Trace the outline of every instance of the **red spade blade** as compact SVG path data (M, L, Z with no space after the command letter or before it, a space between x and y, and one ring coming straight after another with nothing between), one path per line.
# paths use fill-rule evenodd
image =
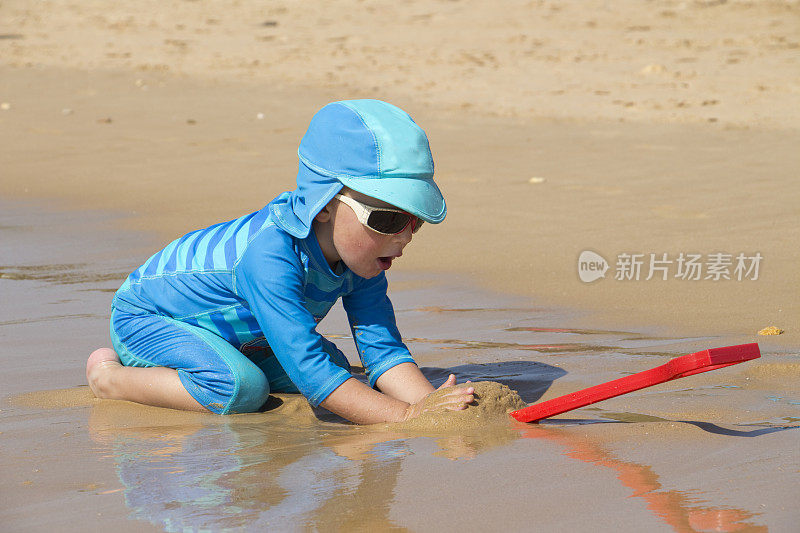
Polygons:
M611 398L672 380L740 363L760 357L760 351L757 343L715 348L678 357L658 367L621 378L523 408L509 414L520 422L533 422Z

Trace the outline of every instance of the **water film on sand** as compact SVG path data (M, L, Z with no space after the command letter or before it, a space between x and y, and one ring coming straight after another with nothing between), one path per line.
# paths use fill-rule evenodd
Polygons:
M83 364L90 349L107 343L106 322L112 289L158 245L145 236L97 230L113 225L108 215L54 210L39 206L4 203L0 223L3 251L0 274L3 303L0 319L3 401L0 412L1 461L5 479L0 518L10 529L84 531L89 516L102 528L119 531L225 529L405 529L417 531L490 528L527 529L532 523L544 529L758 530L790 528L797 496L792 451L797 449L800 415L796 388L787 387L785 377L799 373L798 357L766 353L759 361L634 393L533 425L512 422L461 427L356 427L310 407L301 397L276 394L260 413L219 417L94 399L83 382ZM426 375L438 386L453 371L460 381L496 381L511 388L528 404L648 368L688 351L717 345L724 339L671 337L655 331L609 331L589 327L579 312L535 306L528 300L489 293L464 280L401 271L391 273L392 296L401 330ZM319 327L358 364L344 315L337 306Z

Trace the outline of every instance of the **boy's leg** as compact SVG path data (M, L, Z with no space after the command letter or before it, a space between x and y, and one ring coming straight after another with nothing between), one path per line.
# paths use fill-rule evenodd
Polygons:
M122 365L118 367L113 352L100 349L94 352L87 363L87 375L93 390L101 396L127 400L158 406L195 410L207 410L221 414L256 411L268 398L269 388L266 377L262 371L235 348L220 337L209 331L165 317L153 315L134 315L113 310L111 322L112 342Z
M110 348L100 348L92 353L87 362L87 380L94 395L99 398L127 400L143 404L182 410L209 412L206 408L191 396L181 382L176 369L162 367L126 367L122 365L116 352Z

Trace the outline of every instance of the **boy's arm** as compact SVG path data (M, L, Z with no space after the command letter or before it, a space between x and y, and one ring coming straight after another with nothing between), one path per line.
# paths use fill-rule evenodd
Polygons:
M336 364L325 350L321 336L316 330L316 320L305 306L303 268L299 258L293 250L291 237L275 232L266 235L266 230L253 238L234 269L234 283L236 294L246 302L276 357L292 381L313 406L317 405L334 390L351 377L350 372Z
M473 401L474 388L470 387L455 387L455 376L451 374L447 381L439 389L450 388L446 393L437 398L437 401L425 405L426 394L414 403L407 403L377 391L353 378L347 380L334 390L320 405L324 408L357 424L372 424L386 422L398 422L415 418L425 411L444 408L452 410L458 410L465 409L467 404ZM391 371L387 371L381 378L385 377ZM432 392L434 388L428 384Z
M418 370L400 379L413 388L410 394L394 395L401 387L392 387L386 388L379 385L382 375L399 366L407 367L416 365L397 328L392 304L387 295L387 281L384 273L370 279L356 278L353 290L341 298L346 311L359 357L366 371L370 386L377 387L384 392L404 401L413 401L433 389L421 390L419 385L424 386L419 378L425 379Z
M398 400L412 404L418 402L423 399L435 389L419 369L416 364L405 362L393 367L388 370L381 375L376 382L376 386L380 391L389 396Z

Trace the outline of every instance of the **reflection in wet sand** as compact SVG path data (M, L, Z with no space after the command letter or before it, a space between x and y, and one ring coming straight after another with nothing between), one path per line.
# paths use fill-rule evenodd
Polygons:
M714 531L719 532L751 531L756 532L764 532L769 529L765 526L758 525L751 520L757 515L740 509L706 506L701 498L693 497L686 491L664 490L659 480L659 475L649 466L617 458L597 443L560 428L531 425L521 432L521 438L541 439L557 443L565 448L564 455L583 462L614 470L622 484L632 490L631 497L644 499L650 511L678 532Z
M124 402L93 401L88 425L92 439L114 458L119 479L123 483L126 502L134 518L146 520L169 531L240 528L254 529L369 530L403 529L388 516L393 502L394 488L413 439L431 439L439 446L436 455L453 460L473 458L489 449L500 447L519 438L508 425L461 433L421 430L397 432L390 426L361 427L325 421L298 395L275 395L264 413L223 417L153 408ZM62 391L57 398L72 405L87 401L84 391ZM487 368L461 368L465 375L477 375L492 370L512 371L500 363ZM536 375L530 364L511 363L515 372L530 379ZM561 374L558 369L539 363L543 383ZM434 382L447 375L449 369L427 368L425 372ZM17 402L35 403L37 395L26 395Z
M251 530L402 530L389 517L395 484L405 456L410 453L409 439L423 437L371 428L321 422L305 416L287 416L287 409L308 414L301 398L286 395L282 405L266 413L222 417L157 409L123 402L95 401L89 419L89 433L104 454L113 456L131 517L148 521L168 531L247 528ZM491 434L437 436L440 454L451 459L469 458L517 438L516 432L505 427Z
M119 480L123 483L126 503L131 511L131 517L148 521L168 531L233 529L237 528L289 530L301 526L319 529L317 514L332 497L356 492L359 478L372 466L364 461L351 461L324 444L329 435L324 429L264 419L270 415L246 415L227 417L200 416L192 423L179 423L184 414L157 412L148 413L166 423L165 417L178 419L168 425L120 427L120 408L99 404L93 408L89 422L92 438L114 457ZM377 454L375 468L381 469L391 484L392 463L398 460L390 455ZM377 502L376 511L386 507L386 502ZM127 410L144 408L129 406Z
M146 520L169 531L246 528L250 529L371 530L403 529L390 518L396 482L414 438L430 439L439 447L435 454L452 460L469 459L518 439L518 432L505 425L466 432L396 431L390 426L363 427L330 422L298 395L275 395L262 413L221 417L142 406L125 402L93 400L84 388L53 392L51 406L92 405L88 423L91 437L101 448L100 452L113 458L132 518ZM463 366L460 372L472 376L499 371L531 379L541 372L540 380L547 384L563 373L551 366L518 363ZM46 395L33 393L16 398L17 405L42 405ZM424 372L436 382L450 369L428 368Z

